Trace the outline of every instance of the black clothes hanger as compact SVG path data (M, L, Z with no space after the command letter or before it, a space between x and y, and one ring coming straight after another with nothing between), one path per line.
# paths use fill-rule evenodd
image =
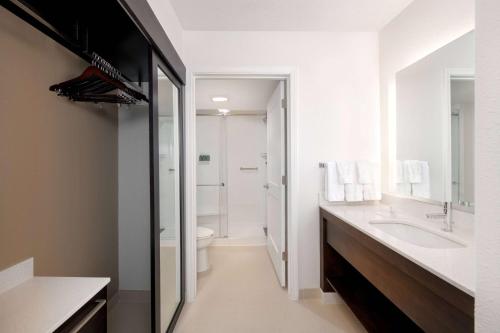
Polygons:
M80 76L51 86L48 90L57 92L58 95L65 96L74 101L103 103L135 104L141 101L148 101L145 95L139 91L126 84L126 81L118 71L100 57L94 53L93 56L93 65L88 67Z

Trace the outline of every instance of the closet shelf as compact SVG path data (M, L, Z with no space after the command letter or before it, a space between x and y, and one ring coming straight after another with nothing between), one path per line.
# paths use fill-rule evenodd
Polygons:
M51 86L48 90L54 91L60 96L67 96L71 101L104 103L133 104L143 101L148 101L145 95L136 89L125 79L121 73L110 64L98 55L94 53L92 55L92 66L90 66L78 77Z

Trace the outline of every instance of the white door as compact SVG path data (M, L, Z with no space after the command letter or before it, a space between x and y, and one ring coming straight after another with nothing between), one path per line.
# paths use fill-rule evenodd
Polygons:
M285 146L286 130L286 111L283 107L285 98L285 85L282 80L278 85L268 102L267 111L267 193L266 197L267 211L267 248L275 269L279 282L282 287L286 287L286 217L285 213L286 193L284 182L286 171Z

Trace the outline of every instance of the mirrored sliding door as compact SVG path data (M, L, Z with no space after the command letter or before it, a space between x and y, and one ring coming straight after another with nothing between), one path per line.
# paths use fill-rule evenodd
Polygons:
M182 198L182 179L181 175L182 135L181 87L167 69L158 59L153 57L153 72L155 76L153 80L153 101L151 129L153 143L152 147L153 165L154 175L152 179L152 186L155 190L154 197L154 230L155 246L153 250L154 266L154 282L155 332L168 332L172 331L183 303L183 247Z

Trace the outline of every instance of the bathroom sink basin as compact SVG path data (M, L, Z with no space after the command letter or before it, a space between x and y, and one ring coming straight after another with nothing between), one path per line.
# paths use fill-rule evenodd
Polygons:
M402 220L374 220L369 223L376 228L390 235L399 239L418 246L428 248L443 249L462 248L466 246L466 245L458 241L452 239L436 231Z

